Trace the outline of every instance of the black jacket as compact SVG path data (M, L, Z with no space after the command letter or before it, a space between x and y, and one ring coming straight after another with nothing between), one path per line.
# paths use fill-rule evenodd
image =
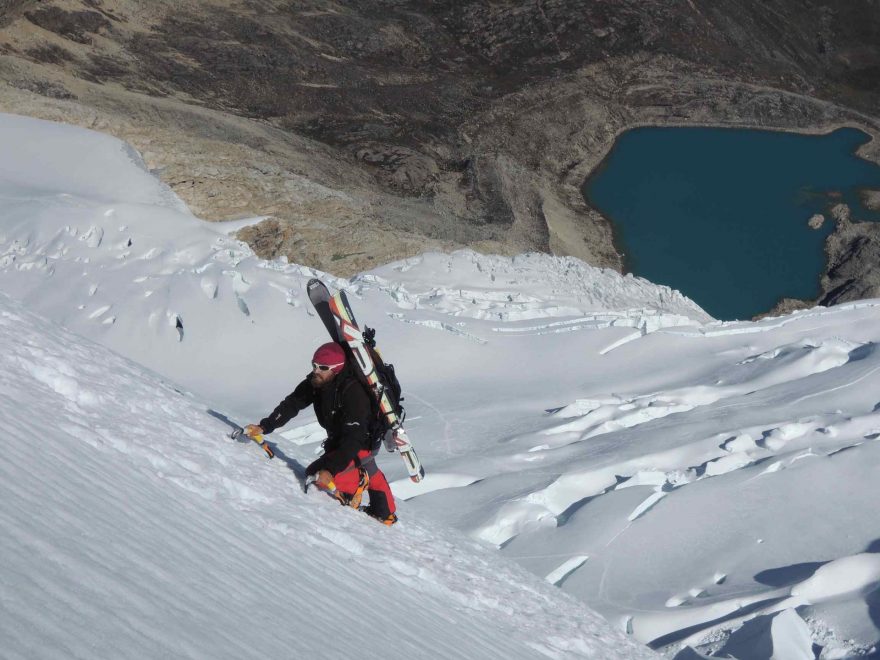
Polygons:
M258 423L267 434L284 425L306 407L313 405L318 422L327 431L328 437L324 445L325 453L306 468L306 474L311 475L321 470L326 470L333 474L340 472L353 460L358 465L357 454L364 449L371 449L370 427L373 416L369 395L363 385L349 371L343 371L322 389L312 386L311 375L307 376L268 416Z

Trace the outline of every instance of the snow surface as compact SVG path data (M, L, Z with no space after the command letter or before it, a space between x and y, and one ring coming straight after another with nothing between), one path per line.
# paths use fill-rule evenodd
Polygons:
M812 658L814 643L825 659L868 653L880 636L880 537L874 511L880 455L880 301L867 301L754 322L717 323L679 292L563 258L534 254L505 258L463 252L421 255L343 281L284 261L263 262L219 226L197 220L119 141L87 131L4 115L0 123L0 268L0 289L20 302L3 301L4 416L10 420L0 483L4 526L0 634L21 657L163 655L289 657L291 646L321 652L343 592L419 621L393 636L367 604L350 640L333 638L343 654L368 647L411 655L420 644L436 657L637 657L649 653L623 637L685 658L714 654L748 658ZM377 328L378 343L404 383L409 432L429 474L421 484L410 483L397 456L379 456L401 503L401 523L390 530L299 491L292 470L318 454L323 436L309 413L271 436L281 459L268 463L254 445L233 443L210 409L245 423L261 418L298 382L326 331L309 307L304 284L314 275L348 291L357 319ZM570 596L603 614L611 628Z
M220 423L205 414L205 404L131 362L30 313L4 295L0 297L0 353L4 372L14 376L0 385L6 431L0 473L2 581L0 585L0 635L3 658L66 657L130 657L257 658L352 656L360 648L388 658L439 657L650 657L583 605L464 536L413 517L392 528L382 527L316 493L305 495L296 486L295 475L284 460L264 461L247 446L223 440Z

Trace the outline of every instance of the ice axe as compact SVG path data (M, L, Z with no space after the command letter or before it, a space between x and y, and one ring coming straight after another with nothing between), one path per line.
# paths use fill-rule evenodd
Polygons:
M239 427L232 431L230 437L237 440L240 436L244 435L252 440L262 448L268 457L270 459L274 458L274 452L265 440L262 434L248 435L243 428Z

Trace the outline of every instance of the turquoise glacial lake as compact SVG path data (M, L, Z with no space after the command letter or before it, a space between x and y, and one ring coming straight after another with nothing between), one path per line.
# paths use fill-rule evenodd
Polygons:
M807 135L759 130L666 127L633 129L620 136L608 156L582 187L586 200L613 223L617 248L624 253L626 270L649 280L681 290L718 320L746 319L770 309L781 297L816 299L824 263L823 241L835 226L828 210L841 201L851 206L853 221L880 221L880 214L865 208L860 192L864 189L880 190L880 166L854 155L859 146L871 138L863 132L847 128L825 135ZM827 217L821 230L810 229L806 222L817 212Z

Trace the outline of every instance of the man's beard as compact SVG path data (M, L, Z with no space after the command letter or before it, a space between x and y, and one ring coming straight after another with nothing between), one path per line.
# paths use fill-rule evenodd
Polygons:
M309 376L312 386L319 389L327 386L335 380L332 378L328 378L325 380L319 380L316 373L312 372Z

